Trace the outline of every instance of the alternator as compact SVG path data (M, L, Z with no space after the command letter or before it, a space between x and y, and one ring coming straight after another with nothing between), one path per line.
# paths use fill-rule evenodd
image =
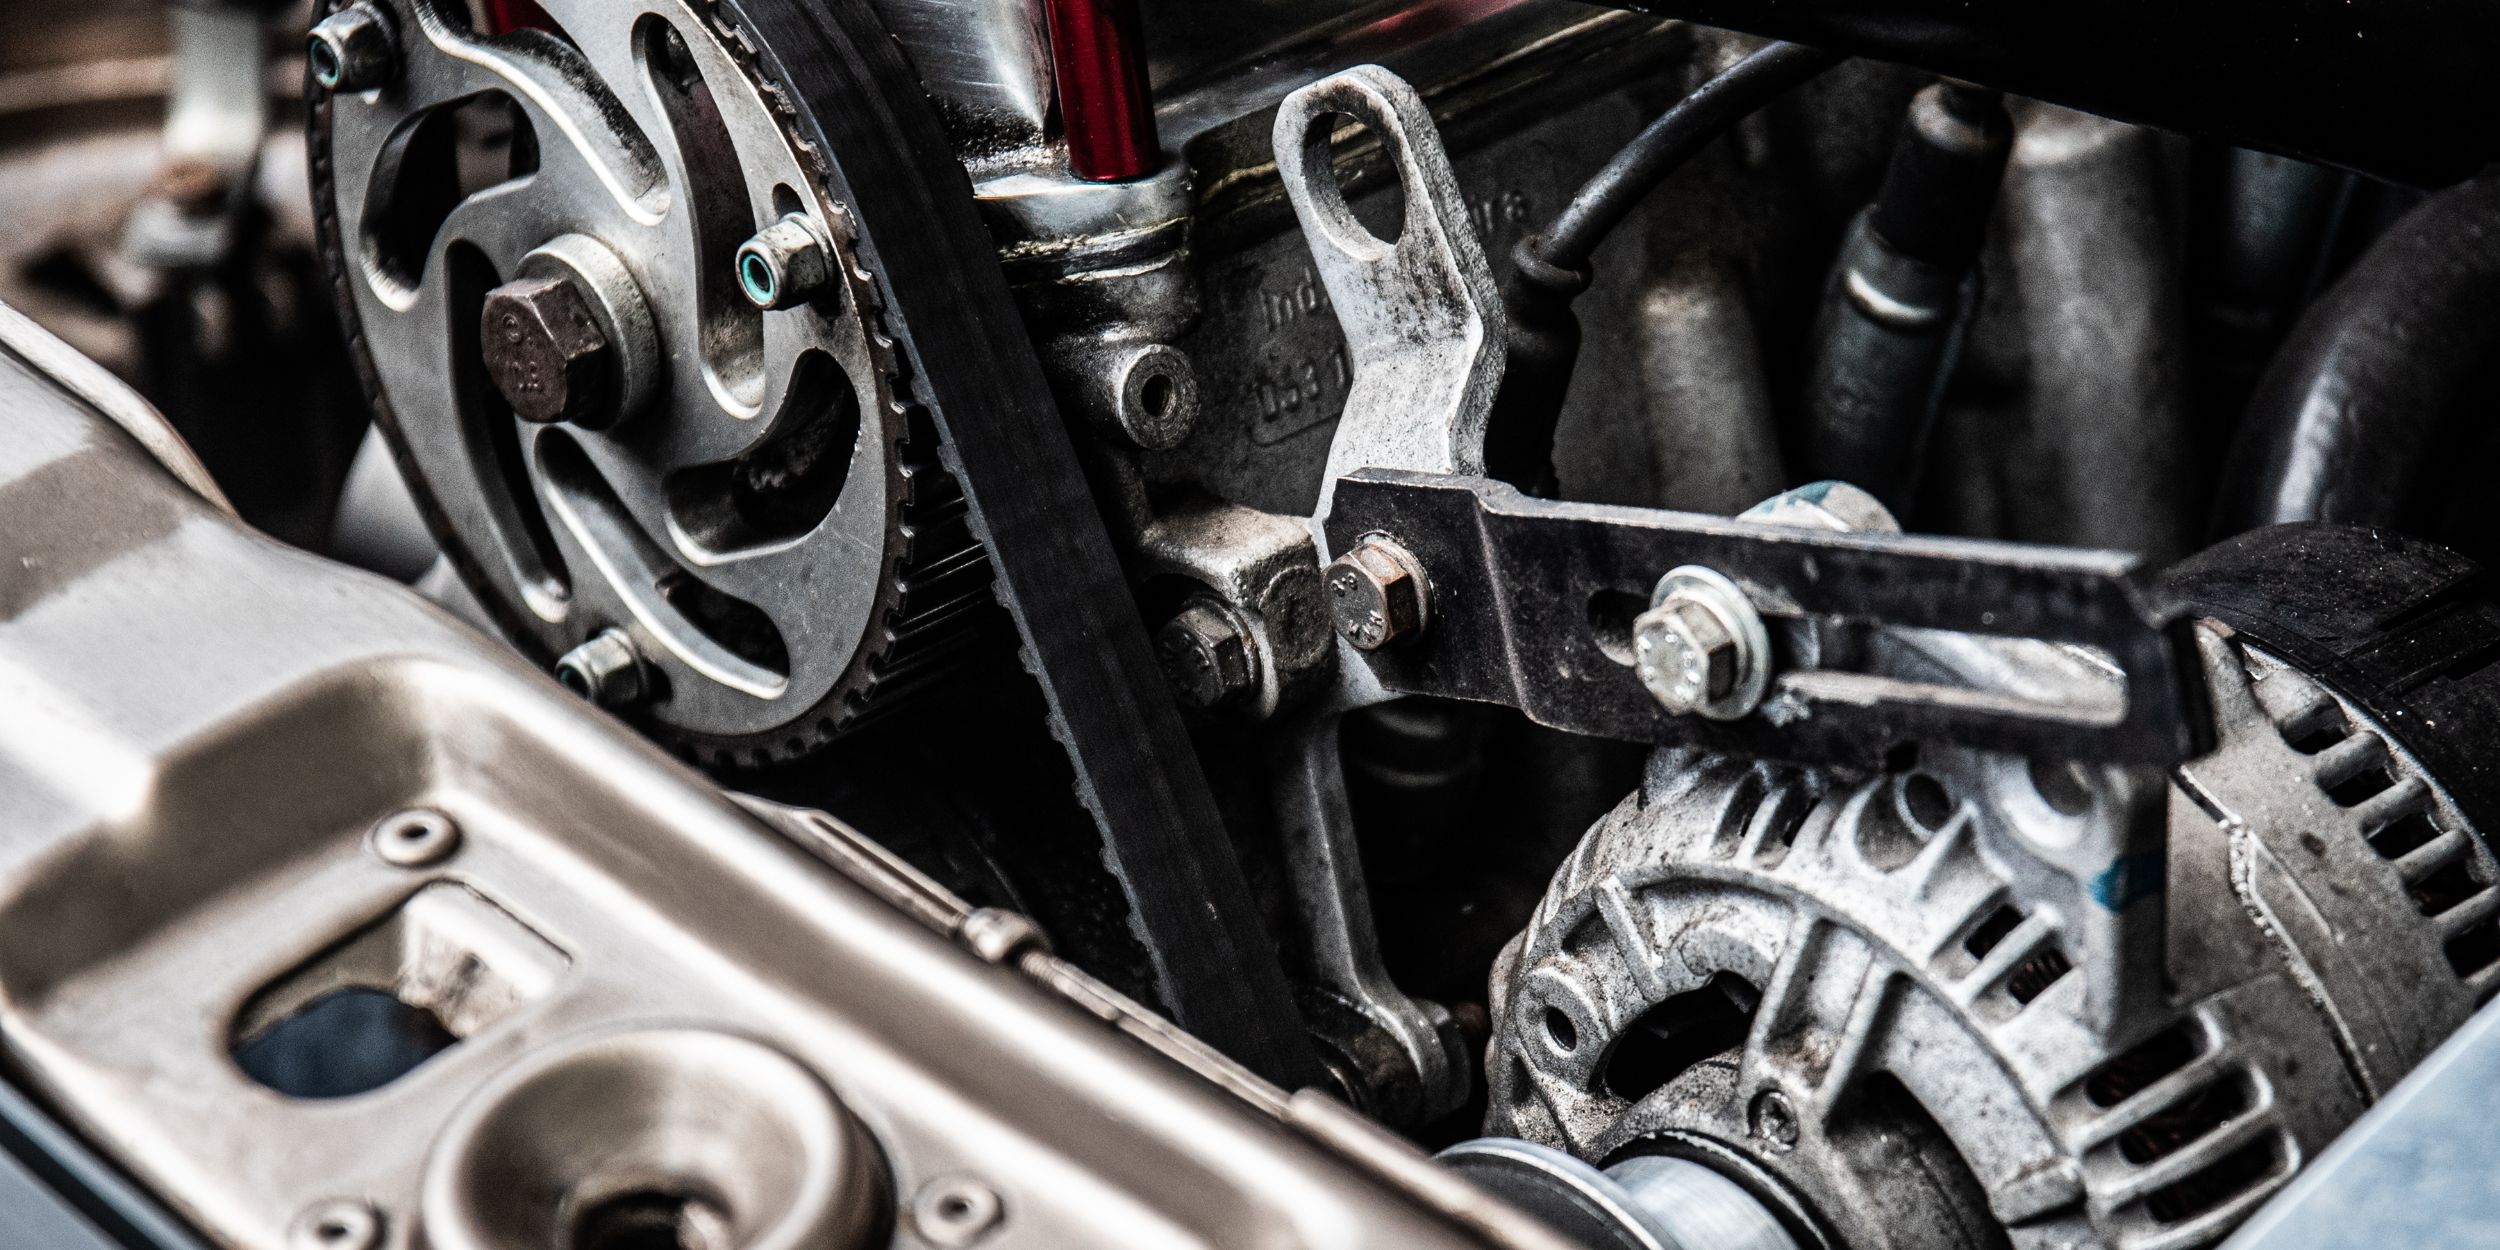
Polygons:
M1654 756L1643 788L1604 820L1561 867L1527 931L1506 950L1496 972L1489 1129L1621 1171L1630 1158L1665 1156L1703 1165L1750 1193L1781 1231L1795 1246L2187 1247L2216 1241L2454 1029L2500 984L2500 876L2471 810L2403 741L2436 738L2422 700L2493 649L2488 611L2458 609L2475 579L2377 534L2310 530L2241 560L2205 558L2189 588L2219 744L2170 776L2165 863L2118 864L2094 882L2094 905L2166 891L2166 969L2115 1022L2095 1019L2072 933L2091 908L2030 907L2001 848L2010 832L2037 846L2097 814L2108 793L2088 772L2060 763L1932 747L1871 777L1795 769L1677 749ZM2192 596L2232 590L2232 568L2309 569L2323 588L2369 562L2411 564L2413 592L2353 606L2337 637L2288 612L2260 621ZM2400 677L2356 694L2355 676L2402 656ZM1529 1147L1495 1162L1511 1169L1544 1167ZM2303 650L2342 690L2284 658ZM1625 1172L1617 1194L1637 1213L1639 1188Z

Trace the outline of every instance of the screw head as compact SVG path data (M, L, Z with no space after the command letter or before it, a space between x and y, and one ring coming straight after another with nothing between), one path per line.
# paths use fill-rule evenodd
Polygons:
M396 42L389 19L369 4L359 3L346 6L314 25L309 33L306 50L308 70L315 84L328 91L359 92L383 86L397 77L400 68Z
M531 277L508 282L489 293L481 315L481 344L486 370L516 415L536 423L569 422L593 428L607 424L615 416L615 353L588 300L569 278Z
M1651 608L1635 619L1633 630L1634 664L1638 676L1664 710L1677 715L1696 714L1715 719L1735 719L1759 705L1767 685L1769 657L1768 635L1751 603L1733 583L1711 570L1688 566L1671 572L1660 584Z
M1188 710L1210 711L1234 702L1255 688L1257 676L1249 630L1229 608L1217 601L1203 597L1192 600L1156 634L1157 651L1177 700Z
M1367 537L1329 566L1326 581L1337 632L1361 650L1374 650L1419 633L1428 622L1428 588L1421 565L1402 547L1382 536Z
M559 657L554 667L554 675L566 688L600 706L617 710L640 702L651 692L641 656L628 635L621 629L609 628Z
M753 236L738 249L735 259L738 286L747 299L757 307L770 310L800 306L831 286L834 272L831 248L825 236L805 214L792 213Z

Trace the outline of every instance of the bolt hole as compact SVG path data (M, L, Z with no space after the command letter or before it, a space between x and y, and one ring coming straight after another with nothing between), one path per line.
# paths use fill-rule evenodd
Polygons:
M324 1221L318 1226L317 1233L320 1239L326 1242L344 1242L356 1231L343 1221L333 1219Z
M948 1195L937 1204L937 1210L940 1216L949 1221L959 1221L971 1214L974 1208L970 1200L960 1195Z
M2027 764L2030 781L2041 797L2052 809L2062 815L2073 817L2087 813L2093 807L2091 790L2079 766L2071 761L2047 761L2032 759Z
M1955 809L1950 797L1941 783L1925 773L1914 773L1905 780L1902 787L1902 798L1909 816L1929 833L1940 831Z
M1406 193L1378 131L1346 113L1324 113L1313 118L1305 134L1306 167L1328 171L1314 180L1313 190L1322 197L1323 211L1339 220L1335 223L1341 231L1349 227L1378 247L1393 247L1402 236L1406 215Z
M730 1250L727 1224L716 1207L699 1200L654 1190L627 1193L592 1206L575 1224L566 1250Z
M1550 1040L1560 1051L1568 1053L1576 1049L1578 1040L1576 1027L1568 1015L1558 1008L1548 1007L1545 1012L1543 1021L1545 1030Z
M1635 641L1635 621L1649 605L1648 596L1620 590L1606 589L1593 593L1587 604L1586 613L1593 638L1601 652L1614 662L1629 667L1638 662Z
M307 51L308 61L315 81L325 89L337 87L341 78L341 64L335 51L326 40L316 36L309 41Z
M747 295L759 305L771 305L778 297L778 284L770 266L761 256L751 253L740 258L739 273L741 283Z
M1174 387L1169 377L1158 373L1149 376L1143 383L1140 393L1140 402L1146 414L1151 418L1160 419L1168 415L1173 401Z
M575 665L568 663L557 666L555 675L560 684L578 696L586 699L595 697L594 685L588 675Z

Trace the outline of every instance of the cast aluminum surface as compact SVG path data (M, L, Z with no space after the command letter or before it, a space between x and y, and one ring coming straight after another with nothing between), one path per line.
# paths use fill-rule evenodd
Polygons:
M440 0L392 4L405 69L389 85L326 99L321 155L355 328L382 409L481 595L516 639L552 657L609 626L627 629L664 682L648 716L674 735L733 757L803 752L843 725L881 682L899 678L888 655L914 640L894 601L907 557L941 565L970 547L957 529L952 551L913 550L947 542L945 524L905 525L907 504L942 511L947 500L932 465L914 464L877 287L852 251L850 211L827 184L823 156L792 135L787 91L760 78L718 14L692 3L548 5L564 39L529 30L483 39ZM604 317L621 343L627 407L612 428L517 423L478 374L477 303L485 288L520 275L584 270L557 247L593 254L621 276ZM427 238L402 239L411 202L442 193L418 157L451 126L455 108L504 101L519 118L514 142L534 146L536 167L464 195ZM739 244L791 211L806 215L834 242L834 291L799 308L760 312L738 292L732 258ZM810 437L831 437L832 495L816 516L756 522L742 475L777 490L774 456ZM749 644L753 630L713 608L722 598L766 619L781 654Z
M778 835L704 781L405 590L247 532L181 486L117 428L15 367L0 371L13 436L0 442L0 506L17 554L0 576L0 1026L16 1071L105 1153L221 1245L276 1250L337 1231L389 1247L541 1246L550 1222L636 1187L701 1194L706 1217L758 1247L813 1227L905 1245L959 1244L965 1195L986 1190L998 1203L981 1245L1555 1245L1323 1097L1285 1097L1035 948L1029 925L965 907L823 817L777 817ZM339 984L367 985L428 1008L457 1040L380 1088L331 1100L287 1097L248 1078L228 1055L240 1035ZM596 1106L611 1130L579 1138L551 1107ZM462 1179L484 1162L498 1173L491 1196ZM691 1154L666 1145L676 1129L712 1145Z
M1922 750L1916 766L1866 777L1785 769L1686 750L1660 752L1642 791L1605 820L1560 869L1534 921L1498 966L1490 1127L1602 1161L1650 1149L1724 1160L1771 1175L1850 1245L1917 1244L1899 1214L1920 1200L1908 1172L1850 1167L1848 1139L1880 1074L1908 1092L1977 1180L1991 1219L2020 1247L2208 1245L2248 1214L2489 996L2499 973L2465 936L2486 932L2499 899L2489 849L2400 747L2309 679L2207 626L2199 642L2221 729L2219 746L2173 773L2164 868L2114 862L2107 882L2160 893L2167 916L2165 969L2138 978L2169 993L2134 997L2110 1028L2093 1021L2089 952L2072 942L2101 899L2029 897L2005 845L2057 843L2109 794L2067 766L1977 752ZM1760 995L1733 1049L1697 1060L1656 1089L1631 1089L1609 1063L1632 1032L1679 1023L1644 1012L1715 984L1730 976Z

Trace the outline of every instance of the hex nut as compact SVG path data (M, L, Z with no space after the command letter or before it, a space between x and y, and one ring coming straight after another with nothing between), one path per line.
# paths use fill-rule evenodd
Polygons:
M566 688L600 706L615 710L639 703L650 693L647 673L637 648L623 629L609 628L562 655L554 665L554 675Z
M1360 650L1374 650L1420 633L1428 623L1429 599L1427 582L1420 564L1402 547L1382 536L1364 538L1330 565L1326 581L1337 632Z
M1674 715L1699 715L1714 719L1734 719L1758 707L1766 688L1769 659L1767 634L1750 602L1734 584L1713 571L1686 566L1663 578L1651 608L1635 619L1633 627L1634 665L1638 676L1663 709Z
M1258 675L1251 631L1227 605L1202 595L1189 601L1156 635L1157 652L1178 703L1193 711L1213 711L1235 702L1255 689Z
M804 304L832 285L835 274L831 247L826 237L804 213L791 213L746 241L736 252L736 276L741 293L756 307L767 310L784 309Z
M328 91L361 92L389 84L399 73L399 55L390 20L369 3L353 3L337 11L310 28L306 47L308 71L316 85Z
M588 300L569 278L527 277L503 284L489 293L481 315L481 347L486 370L516 415L536 423L568 422L594 429L615 418L615 353Z

